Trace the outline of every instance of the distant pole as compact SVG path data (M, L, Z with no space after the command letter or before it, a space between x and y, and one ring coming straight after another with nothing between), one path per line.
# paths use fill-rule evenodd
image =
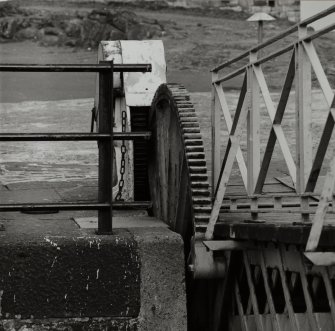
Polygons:
M261 20L259 21L258 22L258 44L261 44L263 41L263 22L265 21Z
M258 44L261 44L263 41L264 31L264 21L270 21L275 20L275 18L265 13L259 12L261 13L256 13L251 16L251 17L247 19L247 21L254 22L258 22Z

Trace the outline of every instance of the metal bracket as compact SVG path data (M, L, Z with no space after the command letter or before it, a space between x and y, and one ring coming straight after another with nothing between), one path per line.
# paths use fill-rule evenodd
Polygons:
M203 239L197 238L192 237L191 244L191 252L188 260L189 268L193 273L193 277L196 279L207 279L224 278L226 273L226 258L223 256L214 256L213 251L207 248L203 243Z

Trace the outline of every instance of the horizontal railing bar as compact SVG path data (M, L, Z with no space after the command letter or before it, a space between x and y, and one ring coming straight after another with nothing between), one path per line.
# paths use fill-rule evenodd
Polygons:
M257 209L242 209L236 210L220 209L220 214L225 214L230 213L235 214L256 213L262 214L263 213L282 213L303 214L315 214L316 210L309 210L311 209L306 210L302 210L298 208L296 209L292 209L286 208L288 209L282 208L284 209L264 208L259 208ZM335 214L335 212L331 210L330 210L326 213L331 214Z
M223 82L233 78L240 75L240 74L244 73L247 68L247 66L244 66L239 69L227 75L212 82L214 84L219 84Z
M227 61L217 66L210 71L217 72L230 65L237 62L250 55L250 53L254 53L286 37L297 30L301 26L305 26L315 21L331 14L335 12L335 4L329 8L311 17L304 20L285 30L281 33L256 46L243 53L239 55L233 59Z
M319 30L310 35L306 36L306 37L299 40L300 42L305 41L310 41L315 39L335 29L335 23L331 24L322 29Z
M78 203L73 202L71 203L35 203L13 204L0 204L0 212L7 212L24 211L29 212L36 211L61 210L65 211L70 210L99 210L106 209L110 207L109 203L97 203L92 202L82 203L78 202ZM119 209L121 210L126 209L147 209L152 206L152 202L148 201L122 202L117 201L112 203L113 209Z
M266 193L262 194L244 195L237 195L228 197L224 197L224 200L227 201L243 200L250 199L261 200L275 198L283 198L281 199L288 198L293 198L291 197L298 198L311 198L320 197L320 193L311 192L301 193L290 192L286 193Z
M257 209L261 210L266 209L272 209L274 213L278 210L284 210L288 208L300 208L301 204L297 202L297 203L291 202L293 203L287 202L282 203L280 208L273 208L275 207L274 203L268 202L270 203L263 203L265 202L257 204ZM243 212L254 212L252 211L250 203L239 203L241 204L236 204L234 205L234 209L231 209L231 205L223 204L221 208L225 212L233 210L237 210ZM311 207L317 207L319 203L317 202L312 202L308 204Z
M266 62L274 58L284 54L294 49L295 45L299 43L313 40L320 36L321 36L335 29L335 23L334 23L310 35L300 39L296 42L290 45L283 48L255 61L253 64L258 65ZM237 76L246 70L249 64L248 64L229 74L214 81L212 82L215 84L219 84L223 82L233 78Z
M112 206L114 210L127 210L131 209L135 210L140 209L147 209L152 207L152 202L150 201L135 201L129 202L117 201L112 203Z
M64 72L107 72L111 70L111 65L107 64L42 64L44 65L36 64L0 64L0 72ZM152 68L151 64L113 64L113 72L151 72Z
M294 49L295 44L292 44L272 53L265 57L261 58L253 63L253 64L258 65L266 62L272 59L288 52ZM219 84L223 82L233 78L239 75L245 71L250 64L248 64L233 72L229 74L214 81L212 82L215 84Z
M254 62L255 65L258 65L266 62L274 58L284 54L294 49L295 45L296 44L292 44L290 45L272 53L266 56L261 58Z
M335 5L334 5L330 7L302 21L297 25L301 26L305 26L309 24L314 22L315 21L327 16L335 12Z
M109 139L111 135L110 134L92 133L0 133L0 141L67 141L71 140L84 141L96 140ZM145 139L149 139L151 136L151 132L147 131L142 132L113 132L113 140L126 140Z

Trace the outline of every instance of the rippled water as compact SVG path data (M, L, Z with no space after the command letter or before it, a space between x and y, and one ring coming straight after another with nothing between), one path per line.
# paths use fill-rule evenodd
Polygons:
M98 151L96 142L0 142L0 181L4 184L34 181L63 181L89 179L97 178ZM81 99L79 100L47 101L12 103L0 103L0 132L31 132L89 132L93 99Z

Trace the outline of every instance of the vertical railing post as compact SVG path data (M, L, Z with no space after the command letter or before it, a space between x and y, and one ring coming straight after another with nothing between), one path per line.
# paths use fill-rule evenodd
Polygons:
M111 135L109 140L99 140L99 160L98 189L98 199L100 203L110 203L110 207L108 209L98 210L98 233L104 234L112 232L112 210L113 188L113 159L114 155L113 136L114 117L113 102L113 62L107 62L112 66L108 72L103 71L99 73L99 94L98 117L98 129L99 133L107 133ZM99 63L106 63L104 60Z
M312 165L312 145L311 122L311 65L302 43L298 43L295 50L296 54L296 131L296 142L297 186L297 193L304 193L308 178ZM299 40L307 35L307 26L299 26L298 31Z
M221 130L220 121L221 118L220 105L219 101L217 99L217 95L215 82L218 78L218 74L215 70L212 73L212 84L211 107L211 122L212 144L212 193L213 199L215 193L220 174L220 165L221 161L220 148L220 134Z
M257 60L257 52L250 52L250 65L247 69L247 90L249 95L251 96L247 121L247 167L248 177L247 193L250 195L254 193L255 185L259 174L260 168L260 89L254 72L252 63Z

